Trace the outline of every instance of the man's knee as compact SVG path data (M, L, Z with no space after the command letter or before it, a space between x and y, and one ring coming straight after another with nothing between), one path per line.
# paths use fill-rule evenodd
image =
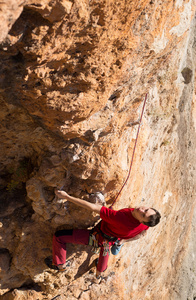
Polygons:
M66 236L71 236L73 233L73 229L65 229L63 230L59 230L55 232L55 236L58 237L68 235Z

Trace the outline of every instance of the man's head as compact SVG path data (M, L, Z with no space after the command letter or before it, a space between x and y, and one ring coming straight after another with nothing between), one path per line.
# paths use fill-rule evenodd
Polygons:
M141 207L135 208L133 212L133 216L139 221L144 224L150 227L154 227L156 225L160 222L161 215L160 214L156 209L152 208L144 207L143 206Z

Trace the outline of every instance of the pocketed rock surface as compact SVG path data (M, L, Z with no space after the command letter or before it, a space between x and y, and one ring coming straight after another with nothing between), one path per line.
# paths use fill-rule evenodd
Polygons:
M39 299L108 299L139 300L175 300L194 299L196 295L195 249L196 123L196 93L195 82L196 42L195 1L141 0L136 1L84 0L25 0L0 1L1 28L0 33L0 87L1 117L0 170L0 300ZM104 194L107 206L111 205L128 174L143 102L147 93L147 100L130 177L115 205L115 209L144 205L158 209L162 216L160 225L148 230L147 236L140 240L126 243L117 257L110 257L109 266L102 279L96 280L93 263L97 256L91 252L89 246L68 245L68 257L71 265L64 274L49 270L43 260L51 255L52 239L55 230L65 228L91 228L98 220L97 215L69 203L64 205L55 198L54 188L62 188L72 195L91 201L89 194L100 191Z

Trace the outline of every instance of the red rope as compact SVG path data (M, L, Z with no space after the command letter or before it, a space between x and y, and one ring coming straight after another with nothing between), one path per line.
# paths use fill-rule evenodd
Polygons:
M138 128L135 142L133 151L132 156L132 157L130 165L128 174L126 179L119 192L118 193L111 206L113 206L117 200L122 191L128 180L130 176L133 163L134 156L136 148L138 138L141 125L141 123L145 107L145 106L147 99L148 94L146 94L142 110L139 122L139 124Z

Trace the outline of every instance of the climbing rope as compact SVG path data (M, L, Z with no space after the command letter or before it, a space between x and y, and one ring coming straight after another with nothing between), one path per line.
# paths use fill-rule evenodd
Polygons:
M146 94L145 99L144 101L142 110L139 122L139 124L138 128L135 142L131 161L128 174L126 179L118 193L113 202L111 205L112 207L115 204L118 198L127 182L130 176L133 163L134 156L136 148L138 138L141 125L141 123L145 107L147 99L148 94Z

